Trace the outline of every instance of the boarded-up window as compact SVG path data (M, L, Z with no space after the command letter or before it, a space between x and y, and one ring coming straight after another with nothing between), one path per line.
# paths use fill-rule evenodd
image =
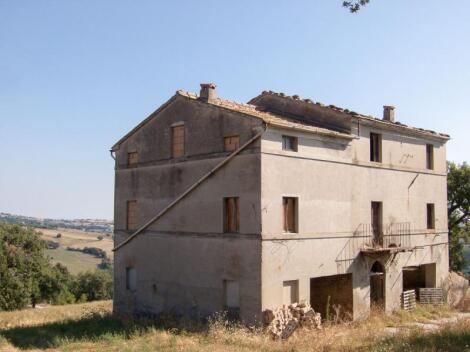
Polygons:
M126 267L126 289L131 291L135 291L136 289L137 284L136 271L134 267Z
M137 165L138 161L138 152L129 152L128 155L128 159L127 161L128 167L135 167Z
M283 304L285 305L289 305L298 302L299 300L298 288L299 282L298 280L293 280L291 281L284 281L283 284Z
M282 138L282 148L283 150L292 151L297 151L298 149L298 141L297 137L283 135Z
M131 200L127 202L127 229L129 230L133 230L137 229L137 201L133 200Z
M427 229L435 229L435 209L434 204L427 204Z
M239 148L239 136L227 136L229 137L224 137L224 147L225 151L233 151Z
M239 282L234 280L233 280L224 280L224 301L225 308L234 309L238 309L240 306L239 284Z
M426 168L432 170L434 169L434 148L432 144L427 144L426 147Z
M224 198L224 232L230 232L234 233L239 232L239 197L231 197L229 198Z
M185 152L185 129L184 125L180 125L176 126L172 126L172 157L175 157L173 158L184 156Z
M377 162L381 162L381 153L382 145L381 147L382 142L382 138L380 134L374 133L370 133L370 161Z
M283 220L284 224L283 226L284 232L295 233L297 232L297 197L283 197L283 215L284 219Z

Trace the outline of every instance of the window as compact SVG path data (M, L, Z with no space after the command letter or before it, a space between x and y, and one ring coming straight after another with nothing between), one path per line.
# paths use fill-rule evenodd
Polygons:
M298 288L298 284L299 284L298 280L294 280L290 281L284 281L283 284L283 303L284 305L288 305L299 302Z
M381 156L382 152L381 150L382 138L380 134L374 133L370 133L370 161L377 162L381 162Z
M172 129L172 157L176 158L184 156L185 152L185 129L184 125L179 125L177 126L173 126Z
M373 238L373 244L377 246L382 246L383 244L382 220L383 217L382 212L382 202L373 202L375 201L371 202L371 223Z
M224 147L225 151L233 151L239 148L239 137L238 135L236 136L232 136L224 137Z
M283 135L282 138L282 149L284 150L291 151L295 151L295 153L298 149L298 141L297 137Z
M127 161L128 167L135 167L137 165L138 161L138 153L136 152L129 152L128 155L128 159Z
M234 280L224 280L223 284L224 286L223 290L224 300L224 310L226 310L228 314L228 319L238 319L240 311L240 301L239 282Z
M434 148L432 144L427 144L426 147L426 168L430 170L433 170L434 168Z
M435 208L434 204L427 204L427 229L435 229Z
M135 291L136 290L137 280L136 275L136 271L134 267L126 267L126 289L131 291Z
M137 201L133 200L131 200L127 202L127 230L133 230L137 229Z
M283 226L284 232L293 233L297 232L297 197L283 197L283 210L284 224Z
M224 198L224 232L235 233L239 232L239 197L231 197L229 198Z

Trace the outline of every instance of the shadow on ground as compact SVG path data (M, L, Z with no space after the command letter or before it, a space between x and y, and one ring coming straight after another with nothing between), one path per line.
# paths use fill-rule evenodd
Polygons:
M118 318L111 315L98 315L74 320L70 320L34 326L18 327L2 330L0 330L0 337L4 338L12 345L20 349L39 349L56 348L66 343L74 342L99 340L106 337L112 337L126 339L137 336L154 329L161 330L166 330L170 328L175 328L184 329L187 331L201 331L205 329L204 325L199 324L186 327L181 326L181 322L171 320L153 319L135 319Z

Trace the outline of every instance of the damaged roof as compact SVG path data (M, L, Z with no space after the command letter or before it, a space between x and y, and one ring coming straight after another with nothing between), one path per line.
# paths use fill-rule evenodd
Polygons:
M310 99L303 99L297 95L290 96L281 92L279 93L271 91L263 91L260 95L250 100L247 104L254 104L264 96L269 95L292 101L297 101L299 103L331 110L340 113L344 113L350 115L354 119L358 121L375 124L379 124L383 127L388 128L387 127L405 131L425 137L433 137L445 141L450 139L449 134L440 133L430 130L409 126L397 121L393 122L374 117L373 116L360 114L354 111L332 105L326 105L319 102L315 102Z
M113 145L111 151L117 150L122 143L133 134L142 127L178 97L183 97L192 100L222 108L248 116L258 118L262 120L269 125L337 138L351 140L358 137L351 134L332 130L328 128L319 127L305 121L301 121L284 115L267 111L262 111L255 105L257 101L268 95L279 98L297 102L309 106L317 107L341 114L346 114L357 121L375 125L382 127L406 132L423 137L429 137L437 139L444 142L450 139L449 135L425 129L408 126L397 121L393 122L384 120L370 116L363 115L353 111L332 105L326 105L319 102L315 102L310 99L302 99L297 95L289 96L282 93L278 93L271 91L265 91L245 104L229 100L218 98L203 102L199 100L199 94L188 92L183 90L179 90L166 102Z

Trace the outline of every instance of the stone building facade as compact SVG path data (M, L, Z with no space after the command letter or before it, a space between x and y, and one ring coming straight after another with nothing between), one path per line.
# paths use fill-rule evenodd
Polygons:
M374 305L386 311L400 309L402 291L422 287L440 287L448 272L448 249L445 145L450 136L431 131L410 127L395 121L394 108L386 105L382 120L347 110L273 92L264 92L245 105L218 98L214 84L202 84L200 95L180 91L115 144L111 150L115 158L115 249L114 311L121 313L146 313L173 312L200 318L225 309L238 315L247 323L260 322L264 310L297 301L310 301L313 307L324 315L331 308L355 319L367 316Z

